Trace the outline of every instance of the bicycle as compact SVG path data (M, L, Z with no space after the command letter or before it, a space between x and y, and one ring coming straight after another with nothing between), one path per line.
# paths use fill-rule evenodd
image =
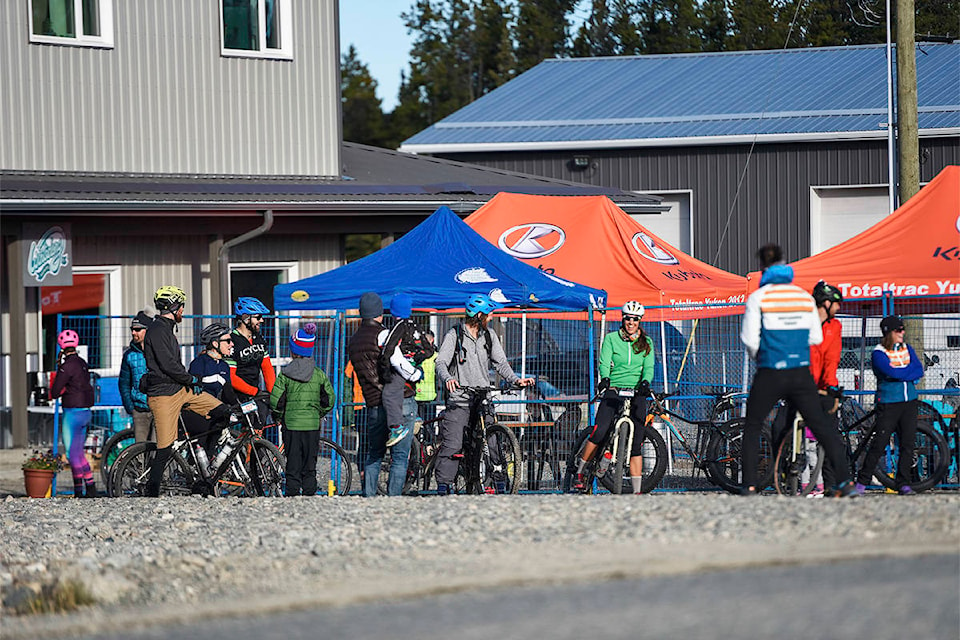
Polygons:
M161 481L160 495L189 495L195 493L206 495L238 495L279 497L283 495L285 460L276 446L261 437L262 430L255 426L251 418L257 411L256 403L249 401L241 404L243 421L238 437L234 438L228 429L216 429L191 437L182 437L173 443L173 452L164 469ZM111 475L111 494L126 497L144 496L156 443L144 442L129 446L114 463L114 471ZM218 454L208 470L198 453L199 439L219 430L221 434Z
M918 419L914 457L909 485L916 492L923 492L936 486L948 471L950 452L946 439L934 426L935 422L942 419L936 409L922 400L918 405ZM825 453L821 444L816 444L816 461L812 466L810 479L804 482L801 476L802 470L809 467L802 426L802 421L795 420L793 426L782 439L775 462L775 487L781 495L808 495L813 491L816 479L821 474ZM871 442L876 435L876 407L867 413L860 404L851 398L844 398L839 411L840 434L843 440L852 478L856 477ZM886 488L893 490L898 489L895 479L899 456L899 442L895 431L887 447L887 454L881 457L872 475Z
M114 433L106 440L100 451L101 473L104 487L109 487L110 483L110 471L121 452L128 447L136 442L134 429L131 426ZM150 429L150 434L155 434L155 429L152 415L151 414ZM150 435L151 439L156 435Z
M630 416L630 410L635 393L635 389L611 387L622 401L620 409L614 418L613 424L604 439L598 446L594 455L583 467L586 493L593 493L594 479L613 494L632 493L628 464L633 441L638 431L634 421ZM640 436L646 444L651 446L654 453L652 466L644 459L641 493L649 493L658 485L666 470L667 448L662 436L647 424L643 424ZM588 428L581 433L569 458L563 486L565 492L571 492L582 454L592 430ZM603 394L598 394L591 402L597 402Z
M545 404L533 404L529 406L530 421L522 428L519 440L523 453L526 473L526 489L531 491L550 490L562 490L568 443L574 440L572 434L578 433L582 418L582 410L575 404L569 406L554 420L549 406Z
M499 390L491 387L460 387L468 396L469 416L467 425L464 430L463 447L456 477L451 492L469 494L518 493L521 464L520 446L513 432L497 422L487 423L486 416L496 416L489 393ZM439 426L443 413L438 417L424 423L437 436L437 442L421 448L423 452L422 477L422 490L429 490L440 448Z

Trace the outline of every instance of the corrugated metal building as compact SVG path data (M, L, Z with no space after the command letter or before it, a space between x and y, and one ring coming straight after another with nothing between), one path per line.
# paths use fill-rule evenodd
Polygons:
M338 3L289 0L237 2L222 0L87 0L68 3L0 2L0 62L5 88L0 97L5 134L0 139L0 193L3 275L0 286L0 447L26 445L30 373L51 369L57 312L128 316L151 305L153 292L163 284L177 284L189 291L188 314L223 313L231 295L255 295L271 305L273 285L321 273L344 263L344 239L350 234L376 234L386 239L410 229L443 204L466 216L501 190L546 194L607 195L632 210L660 210L657 198L340 142ZM60 268L59 262L34 265L29 259L42 237L53 248L66 239L73 284L53 286L32 267ZM224 251L225 244L269 221L262 234ZM31 236L59 226L66 235ZM120 364L100 357L102 368L115 369Z
M404 142L400 149L510 170L660 195L673 206L669 213L638 216L640 222L686 251L721 268L742 274L755 266L751 256L760 243L778 240L793 261L852 237L889 212L887 197L887 96L885 47L873 45L856 47L601 58L548 60ZM917 64L922 182L930 179L948 164L960 164L960 43L918 45Z

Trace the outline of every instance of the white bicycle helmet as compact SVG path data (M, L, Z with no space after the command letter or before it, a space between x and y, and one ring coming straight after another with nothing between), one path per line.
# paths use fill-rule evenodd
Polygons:
M632 300L625 303L622 308L622 314L625 315L643 317L645 310L642 304Z

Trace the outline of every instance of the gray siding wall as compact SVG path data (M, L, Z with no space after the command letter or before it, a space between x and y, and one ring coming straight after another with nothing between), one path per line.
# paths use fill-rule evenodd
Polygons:
M740 275L756 268L754 253L759 245L772 241L781 243L790 261L808 256L810 243L810 186L887 184L887 155L885 141L810 143L756 145L738 196L734 202L739 177L747 161L749 145L616 150L576 151L576 155L589 154L594 162L586 171L570 170L573 152L507 152L476 154L441 154L445 158L519 172L630 190L692 189L695 257ZM921 139L921 181L929 181L946 165L960 164L960 139L955 138ZM729 214L729 230L723 236Z
M336 0L293 0L293 60L237 58L220 56L219 0L114 0L115 47L107 49L29 43L30 20L28 0L4 0L0 5L0 65L3 80L0 107L5 123L0 145L0 169L154 173L256 175L340 175L339 62Z

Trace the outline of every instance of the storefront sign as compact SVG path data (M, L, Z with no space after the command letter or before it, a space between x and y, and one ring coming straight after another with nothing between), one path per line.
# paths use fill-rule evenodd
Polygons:
M70 224L46 224L24 223L23 228L24 239L29 242L24 268L25 286L72 285L72 246L70 230Z

